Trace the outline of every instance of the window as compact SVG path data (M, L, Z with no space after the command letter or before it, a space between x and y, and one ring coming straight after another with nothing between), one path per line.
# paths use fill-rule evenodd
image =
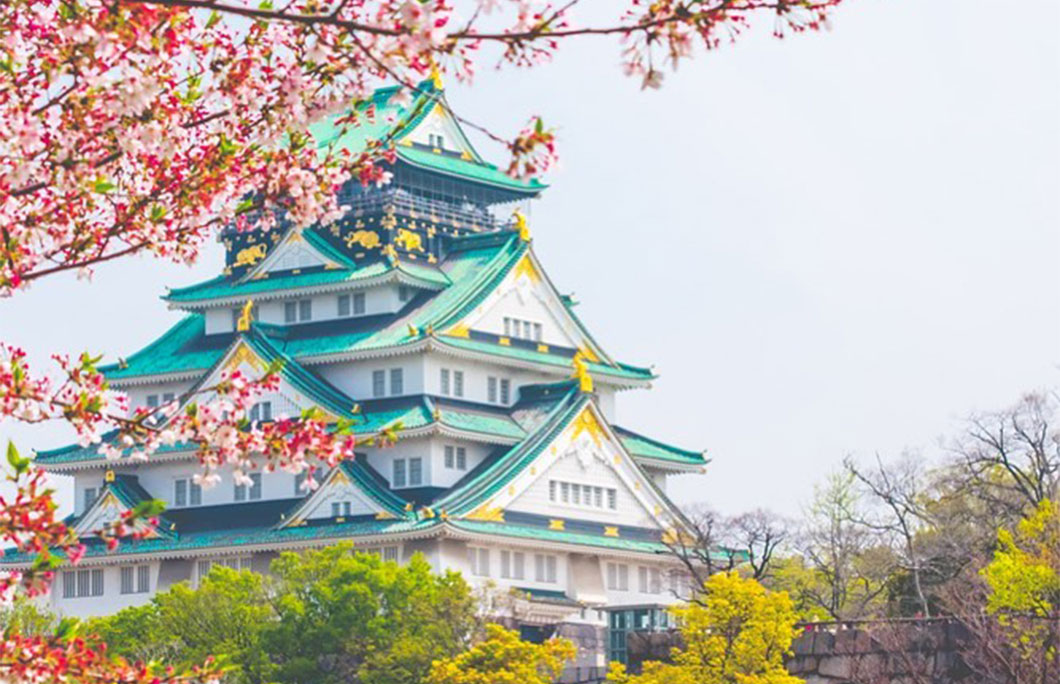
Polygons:
M187 506L187 489L188 481L185 479L179 479L175 481L174 502L174 507L182 507Z
M534 558L535 562L535 581L546 583L555 583L557 580L557 560L555 556L542 554L535 554Z
M352 515L352 502L348 501L342 502L332 502L331 507L331 512L333 519L342 516L348 516Z
M390 369L390 395L399 395L403 394L403 369L399 368Z
M104 592L104 577L102 569L84 569L80 570L63 572L63 598L78 598L92 596L102 596Z
M352 294L353 310L353 315L363 315L366 311L366 297L365 293L361 292Z
M469 547L468 552L469 567L472 575L483 577L490 577L490 565L489 550L485 548Z
M406 487L406 463L405 459L395 459L393 462L393 468L392 487Z
M444 463L446 468L451 469L466 470L467 466L466 447L455 447L447 444L444 448Z
M609 590L622 591L628 591L629 587L628 580L629 568L626 564L611 563L607 563L607 587Z
M337 299L338 305L337 315L341 317L348 316L351 314L350 295L345 294L343 295L339 295Z
M447 396L464 397L464 375L463 371L453 371L443 368L440 372L440 384L441 394Z
M372 372L372 397L382 397L386 395L385 382L386 378L385 375L385 371L381 370L377 370Z
M234 497L236 501L259 500L262 498L262 477L261 473L251 473L249 476L251 483L248 490L247 485L241 484L235 485L234 492Z
M312 300L301 300L298 302L299 320L301 322L312 320Z
M500 572L500 576L505 579L512 579L521 580L525 579L525 555L521 552L511 552L503 549L500 553L500 559L501 565Z
M463 371L453 371L453 396L458 397L464 397L464 375Z
M304 299L302 300L285 302L284 307L284 317L285 323L306 322L312 319L312 299Z
M617 507L617 493L615 489L608 489L607 492L608 509L615 510Z
M440 393L447 396L451 394L450 373L449 369L444 368L440 370Z
M84 490L83 497L83 511L87 511L94 503L98 495L98 489L94 487L89 487Z
M514 318L504 317L504 336L531 341L541 342L543 335L543 328L542 324L526 320Z
M662 593L662 580L660 568L650 568L649 573L649 582L648 589L649 593L656 594Z
M487 401L490 403L499 403L506 406L510 401L510 388L511 384L509 379L500 379L491 376L487 378Z
M167 393L163 393L162 398L162 403L165 404L171 402L175 399L175 394L171 392Z
M429 134L429 144L432 148L436 148L441 149L445 147L444 140L444 136L440 134Z
M160 404L159 399L159 395L155 394L146 396L146 401L148 408L157 408Z
M210 571L213 566L222 566L239 571L253 569L253 556L240 556L228 557L217 559L209 559L199 560L196 565L196 578L199 583L208 576Z
M410 486L418 486L423 484L423 459L418 457L416 458L410 458L408 462L408 480Z
M614 511L617 507L617 490L613 488L550 480L549 485L549 500L554 502L559 501L563 503L583 507L603 509L605 506Z
M412 294L412 289L406 286L399 286L398 291L399 300L402 302L406 302L411 299Z
M146 565L138 566L124 566L120 568L120 594L147 593L150 591L150 566Z
M648 593L648 568L643 566L638 566L638 590L642 593Z
M251 408L249 417L252 422L266 422L272 420L272 409L270 401L256 402Z
M297 302L285 302L284 307L284 319L285 323L293 323L297 321Z
M399 557L399 547L395 546L388 546L382 548L381 556L383 561L397 562Z

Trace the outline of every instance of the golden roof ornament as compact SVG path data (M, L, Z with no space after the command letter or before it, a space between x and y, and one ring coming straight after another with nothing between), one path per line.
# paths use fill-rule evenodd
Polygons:
M521 240L528 242L530 241L531 237L526 216L521 211L517 210L513 213L514 227L518 232Z
M441 74L436 61L432 61L430 76L430 78L436 90L443 90L444 86Z
M242 308L242 310L237 322L237 330L240 332L244 332L249 330L252 319L253 307L253 303L252 299L248 299Z
M571 377L578 381L580 390L585 393L593 393L593 379L589 373L584 355L580 351L573 357L572 362L574 370Z

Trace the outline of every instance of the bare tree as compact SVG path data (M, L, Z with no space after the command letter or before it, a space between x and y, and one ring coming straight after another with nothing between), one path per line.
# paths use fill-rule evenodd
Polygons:
M738 515L725 521L723 537L728 546L747 553L747 565L753 578L760 581L771 577L774 561L778 552L784 549L792 537L792 525L789 520L765 509L757 509L750 512Z
M858 522L865 517L851 473L840 472L831 474L822 486L817 487L814 500L807 513L807 521L800 545L804 558L809 566L821 579L820 584L807 590L807 598L838 621L867 617L886 589L887 567L890 562L889 551L881 547L870 530Z
M1035 507L1044 500L1055 497L1060 483L1060 398L1054 390L1026 394L1015 406L1002 411L977 414L969 417L967 432L952 445L954 464L968 486L974 488L977 495L995 506L1005 507L1017 516L1029 507Z
M713 573L735 569L740 562L740 555L737 550L726 546L724 540L725 521L723 517L709 508L700 507L685 511L684 520L674 526L671 532L664 534L662 541L668 553L681 562L690 579L689 585L698 589L702 586ZM686 596L680 590L671 588L680 599L696 601L695 591L688 591Z
M868 468L860 466L849 456L844 461L844 468L877 506L863 513L853 512L852 522L880 535L879 539L890 545L894 553L896 568L909 573L920 612L923 617L931 617L931 607L924 588L923 576L928 562L927 554L921 551L920 537L922 530L931 524L928 509L925 505L926 475L920 459L910 454L891 464L885 464L877 453L874 465Z

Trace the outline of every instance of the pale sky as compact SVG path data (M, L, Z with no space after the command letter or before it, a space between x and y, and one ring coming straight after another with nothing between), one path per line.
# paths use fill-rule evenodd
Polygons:
M775 41L764 31L685 64L657 91L645 92L620 73L615 43L598 38L569 44L553 64L533 71L482 71L472 89L450 87L450 102L460 113L508 134L535 112L559 129L562 164L547 180L552 186L531 210L534 245L555 284L581 301L578 311L605 349L625 362L655 366L661 376L652 390L629 391L618 398L620 424L681 446L706 449L713 460L707 474L674 480L670 491L679 503L704 503L730 513L761 506L797 515L815 484L847 454L892 456L909 447L937 456L939 437L954 433L968 411L1005 407L1027 390L1060 384L1060 2L1048 0L1007 3L972 0L849 0L833 19L833 31ZM179 317L157 299L165 289L211 277L219 271L221 247L214 244L196 268L177 267L145 258L102 267L91 285L61 276L0 304L0 339L27 347L40 365L49 351L97 350L112 359L142 347ZM0 426L0 440L13 435L24 450L67 444L66 432Z

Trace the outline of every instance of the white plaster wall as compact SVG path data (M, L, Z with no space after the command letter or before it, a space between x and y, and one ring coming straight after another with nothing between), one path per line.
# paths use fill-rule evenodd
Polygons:
M188 381L176 382L161 383L131 387L121 390L128 396L131 411L140 406L146 407L148 395L158 395L160 403L164 394L171 393L176 397L179 398L181 394L189 390L192 386L192 382Z
M505 336L504 318L509 317L542 324L542 343L571 348L580 347L580 341L563 329L554 308L562 305L557 301L552 302L552 308L546 302L552 298L543 285L519 288L511 284L510 280L501 286L508 288L479 318L473 318L472 329ZM527 339L521 335L512 335L513 338Z
M140 484L155 498L165 501L168 508L173 508L175 481L179 478L190 478L201 470L197 461L190 460L178 462L144 464L136 466L114 467L115 472L137 476ZM262 477L262 500L290 498L295 497L295 476L282 471L271 473L264 473ZM217 486L202 491L202 506L235 503L234 486L230 469L226 467L220 471L222 479ZM74 473L75 513L81 514L83 510L84 488L89 487L100 487L104 484L101 470Z
M647 562L622 559L605 558L600 560L600 568L607 598L607 604L613 606L649 604L657 603L667 605L673 605L680 602L671 589L670 572L673 566L662 563L654 564ZM607 589L607 567L609 563L613 563L627 566L628 580L628 590ZM649 591L641 591L639 581L639 570L641 566L648 568L658 568L661 576L661 591L657 593L650 592L650 572L649 576Z
M358 452L363 451L367 457L369 464L378 471L388 483L392 484L393 469L392 464L395 459L406 459L418 457L423 459L423 483L414 487L430 486L433 473L430 441L422 438L401 440L400 438L394 446L381 449L375 448L358 448Z
M425 354L424 371L424 386L428 394L441 395L441 368L464 371L464 396L455 398L481 403L488 403L488 377L509 378L512 383L510 404L514 404L518 398L518 388L524 385L555 382L567 377L568 373L547 374L507 367L498 363L482 363L435 352Z
M390 385L390 369L397 368L403 369L403 395L419 394L423 392L424 379L423 366L423 357L419 355L407 355L398 357L350 362L343 362L310 367L312 370L357 401L373 399L372 375L375 370L384 370L386 374L386 396L398 396L393 394Z
M125 608L146 604L157 589L159 574L159 562L139 562L131 565L148 565L150 569L150 591L145 593L121 594L120 565L103 566L104 576L104 592L102 596L71 598L63 598L63 589L62 568L57 574L57 579L46 601L50 608L61 615L72 617L88 617L112 614ZM91 569L98 566L83 565L78 569Z
M490 454L497 447L447 438L438 436L428 439L431 463L432 486L451 487ZM463 447L466 451L466 469L462 470L456 468L456 455L455 451L456 447ZM449 469L445 467L445 446L454 446L454 467Z
M621 525L643 527L658 527L651 512L645 509L630 490L615 473L610 464L593 457L585 464L576 456L572 455L561 458L544 472L521 494L507 508L511 510L568 518L596 521L610 525ZM606 507L606 491L604 495L604 509L562 502L557 490L557 501L549 501L549 481L553 480L615 489L617 501L615 510Z
M310 321L299 321L294 325L344 318L355 318L399 311L408 302L400 302L399 286L395 284L385 284L365 289L352 289L309 296L294 296L288 299L271 299L257 303L257 320L266 323L285 325L285 301L312 300ZM228 333L233 331L232 309L239 309L239 304L228 307L207 309L205 313L205 334ZM338 296L343 295L350 295L362 291L365 295L365 313L356 315L352 314L352 301L350 316L338 316ZM417 290L410 287L410 292L414 296Z

